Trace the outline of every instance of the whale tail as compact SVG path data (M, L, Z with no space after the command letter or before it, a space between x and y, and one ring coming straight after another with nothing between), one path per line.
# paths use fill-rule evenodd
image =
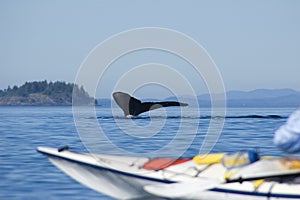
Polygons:
M120 92L114 92L113 95L114 100L115 100L118 105L123 111L125 116L137 116L142 113L145 112L163 107L176 106L188 106L188 104L174 101L153 102L142 102L126 93Z

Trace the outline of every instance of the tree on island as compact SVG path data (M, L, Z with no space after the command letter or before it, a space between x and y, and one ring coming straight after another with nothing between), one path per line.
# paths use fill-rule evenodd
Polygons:
M0 90L0 105L72 105L72 100L73 90L76 97L76 99L80 99L80 101L76 101L84 105L97 103L94 98L90 97L88 93L84 89L81 85L81 87L72 83L67 83L63 81L49 82L49 83L46 80L42 81L24 82L26 83L19 87L17 86L10 87L9 85L7 89Z

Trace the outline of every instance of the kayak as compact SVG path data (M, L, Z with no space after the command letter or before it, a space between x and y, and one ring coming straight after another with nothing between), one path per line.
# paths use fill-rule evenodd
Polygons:
M121 156L72 152L67 148L63 149L59 149L47 147L38 147L37 151L43 154L57 167L75 180L96 191L107 195L117 199L144 199L165 198L170 199L225 200L255 199L264 200L277 199L275 200L292 199L300 199L300 160L280 157L264 157L248 163L247 157L230 157L223 153L203 155L197 155L192 158L154 158Z

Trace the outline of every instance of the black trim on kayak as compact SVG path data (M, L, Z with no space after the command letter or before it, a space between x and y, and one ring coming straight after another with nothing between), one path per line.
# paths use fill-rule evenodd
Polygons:
M175 181L160 179L149 177L142 176L134 174L121 171L114 169L101 166L91 164L83 162L69 158L64 157L62 156L56 155L46 152L38 150L37 151L39 152L46 155L46 156L53 157L69 161L75 163L76 163L90 167L97 169L109 171L115 173L126 176L136 178L142 179L150 181L154 181L160 183L165 183L169 184L172 183L176 183L176 181Z
M248 178L243 178L241 177L237 179L226 180L226 183L233 183L237 182L241 183L247 181L255 181L261 179L272 179L276 178L274 179L287 178L293 178L299 176L300 176L300 172L299 171L295 171L297 172L286 174L278 174L274 175L260 176Z
M227 193L236 194L245 195L254 196L258 196L272 198L282 198L299 199L300 197L300 195L287 194L271 193L265 193L252 191L246 191L234 190L228 189L216 188L212 188L214 189L209 189L209 191L216 192Z

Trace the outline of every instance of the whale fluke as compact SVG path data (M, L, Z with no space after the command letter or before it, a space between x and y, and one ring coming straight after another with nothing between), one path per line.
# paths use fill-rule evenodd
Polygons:
M126 117L133 116L137 116L142 113L145 112L163 107L176 106L188 106L188 104L174 101L153 102L142 102L126 93L120 92L114 92L113 95L114 100L115 100L119 107L123 110L124 114Z

